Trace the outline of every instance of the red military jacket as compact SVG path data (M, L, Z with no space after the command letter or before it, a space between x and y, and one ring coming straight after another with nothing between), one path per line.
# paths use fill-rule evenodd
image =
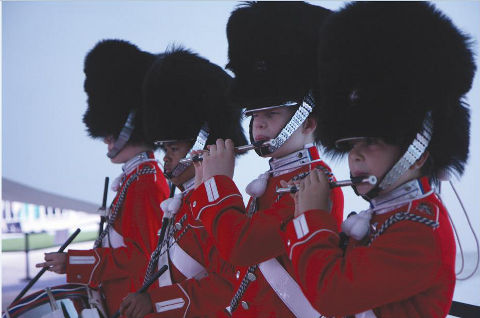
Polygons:
M163 173L154 159L153 152L146 152L136 156L123 165L124 173L123 180L112 203L109 211L113 211L117 205L121 205L113 226L103 240L102 247L89 250L69 250L66 270L68 283L74 283L87 284L91 287L100 287L103 294L109 315L113 315L118 309L123 299L128 293L133 292L141 288L146 267L152 252L155 248L157 240L157 232L161 225L162 213L160 209L160 203L168 197L169 189Z
M193 215L202 221L206 229L214 239L221 255L233 264L237 265L234 282L235 290L243 289L248 281L245 291L237 300L238 306L233 312L233 317L294 317L306 316L302 309L289 308L281 297L288 298L301 307L311 307L294 281L282 286L273 286L268 282L285 282L293 276L293 268L284 247L280 229L293 217L295 208L293 200L289 194L278 195L275 190L280 186L280 181L301 177L312 168L319 165L330 171L327 165L320 160L316 147L309 147L280 159L272 165L274 176L269 178L264 194L256 199L257 211L249 218L240 193L231 179L225 176L215 176L194 191L191 200ZM343 195L341 189L337 188L332 191L332 213L340 225L343 211ZM275 169L275 163L281 164L281 168ZM257 263L258 267L252 268L248 267ZM254 204L252 198L248 205ZM298 293L292 291L296 286ZM319 317L318 312L313 315Z
M408 182L394 190L372 200L372 208L365 212L373 215L370 221L371 229L364 240L356 241L351 238L345 252L339 246L339 238L334 218L327 212L316 210L308 211L288 224L283 237L295 270L297 279L313 306L326 315L336 317L363 313L363 317L402 318L431 317L445 317L451 305L455 283L455 243L447 212L441 201L432 190L426 177ZM297 233L294 225L300 218L308 225L309 231L304 233Z
M220 258L212 238L208 234L201 222L192 218L190 207L191 188L194 180L192 179L183 194L175 196L178 201L181 197L181 204L178 211L173 211L173 222L171 222L170 235L166 235L170 243L170 250L158 259L158 268L168 263L170 269L159 278L158 282L154 283L149 292L155 312L146 316L146 318L173 317L215 317L215 313L223 311L233 292L233 288L228 277L233 277L233 267ZM162 208L168 209L168 204L162 204ZM172 213L171 211L164 214L166 215Z

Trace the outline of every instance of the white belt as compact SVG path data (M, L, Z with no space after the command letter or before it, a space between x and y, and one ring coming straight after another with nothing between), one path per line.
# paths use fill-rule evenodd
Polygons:
M289 309L296 317L309 318L318 318L323 316L313 308L303 293L300 287L296 282L275 258L259 263L259 268L267 281L279 297Z

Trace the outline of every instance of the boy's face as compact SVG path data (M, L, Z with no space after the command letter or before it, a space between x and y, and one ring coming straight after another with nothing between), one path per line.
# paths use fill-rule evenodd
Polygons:
M279 107L260 111L252 113L252 132L254 141L265 140L269 140L276 137L293 115L295 108L291 107ZM268 157L279 158L298 150L302 149L305 144L313 142L313 132L316 127L316 122L313 128L305 130L303 125L297 129L283 145L274 152L268 155Z
M163 159L164 163L164 172L169 173L176 167L180 160L186 156L191 147L191 143L186 141L168 142L163 148L165 154ZM191 167L187 168L187 170L179 176L171 179L172 182L177 186L182 184L190 179L194 176L194 170L193 165Z
M131 148L130 144L127 143L120 151L115 157L111 158L110 159L112 163L118 163L116 164L124 163L131 159L136 154ZM106 145L107 143L108 152L110 152L114 147L116 140L113 136L108 136L103 139L103 140Z
M395 145L388 144L377 138L364 138L349 142L351 149L348 154L348 161L351 174L353 177L362 176L375 175L378 180L382 180L383 177L400 158L402 154L400 147ZM375 186L365 183L363 183L356 186L358 193L362 195L367 193ZM385 191L389 191L391 189L385 189Z
M107 143L107 147L109 153L112 149L113 149L115 141L115 138L112 136L108 136L103 139L103 141L106 145ZM112 160L113 162L113 157Z

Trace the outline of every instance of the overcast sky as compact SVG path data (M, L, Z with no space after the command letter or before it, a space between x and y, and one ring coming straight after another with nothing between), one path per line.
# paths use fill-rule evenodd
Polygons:
M81 119L86 107L86 98L83 88L83 61L86 53L101 39L114 38L129 40L144 50L154 53L163 52L170 44L181 44L195 51L221 66L227 63L227 46L225 26L231 12L238 2L218 1L113 1L103 2L89 1L25 2L2 2L2 93L3 97L2 114L2 172L4 177L47 191L100 204L103 191L103 181L105 176L115 177L121 171L120 166L111 164L105 155L107 148L102 142L88 138ZM479 82L477 73L473 88L467 98L471 106L472 124L471 156L464 177L454 182L477 229L480 223L479 202L478 197L480 185L480 139ZM480 1L462 2L438 2L439 7L463 30L472 35L477 53L480 34ZM252 153L239 159L234 177L242 191L246 184L267 168L267 161ZM444 184L445 201L469 248L474 246L466 230L466 226L457 201L453 199L450 188ZM350 189L345 189L347 211L364 209L367 205L360 199L356 198ZM345 162L330 163L338 178L343 179L349 177ZM333 9L339 8L343 2L312 2ZM164 156L158 152L157 156L160 160ZM109 193L109 200L113 199L113 192Z

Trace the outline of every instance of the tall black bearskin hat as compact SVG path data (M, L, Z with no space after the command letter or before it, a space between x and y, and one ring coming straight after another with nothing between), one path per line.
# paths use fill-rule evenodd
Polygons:
M232 78L223 69L194 53L182 48L175 48L158 57L147 74L144 85L144 125L146 134L149 138L157 141L178 140L195 140L202 126L207 123L210 134L206 144L213 144L217 138L231 138L235 145L243 145L247 142L240 124L241 116L240 110L232 107L227 101L226 92Z
M315 98L321 112L319 125L322 145L335 154L342 154L341 150L335 148L335 143L338 139L353 137L381 137L387 142L407 148L421 130L428 112L432 115L433 132L427 150L430 154L432 166L429 173L433 178L446 171L462 174L468 156L469 138L469 111L462 97L470 90L476 68L471 50L469 37L456 28L452 21L428 2L374 2L354 2L329 17L322 28L318 60L319 83Z
M111 135L117 138L125 124L132 109L137 111L134 121L134 128L129 140L134 143L143 142L149 145L154 143L145 139L142 127L141 109L142 99L142 84L146 72L155 59L154 55L140 50L134 45L126 41L120 40L102 40L86 55L84 66L84 72L86 76L84 84L84 89L88 97L88 108L83 117L83 121L87 127L88 134L95 139Z
M229 61L226 67L235 73L235 77L229 94L232 102L250 110L281 104L287 101L301 101L307 93L313 86L316 75L316 58L318 34L319 27L331 11L327 9L302 2L292 1L260 1L258 2L247 2L239 6L231 15L227 24L228 52Z

